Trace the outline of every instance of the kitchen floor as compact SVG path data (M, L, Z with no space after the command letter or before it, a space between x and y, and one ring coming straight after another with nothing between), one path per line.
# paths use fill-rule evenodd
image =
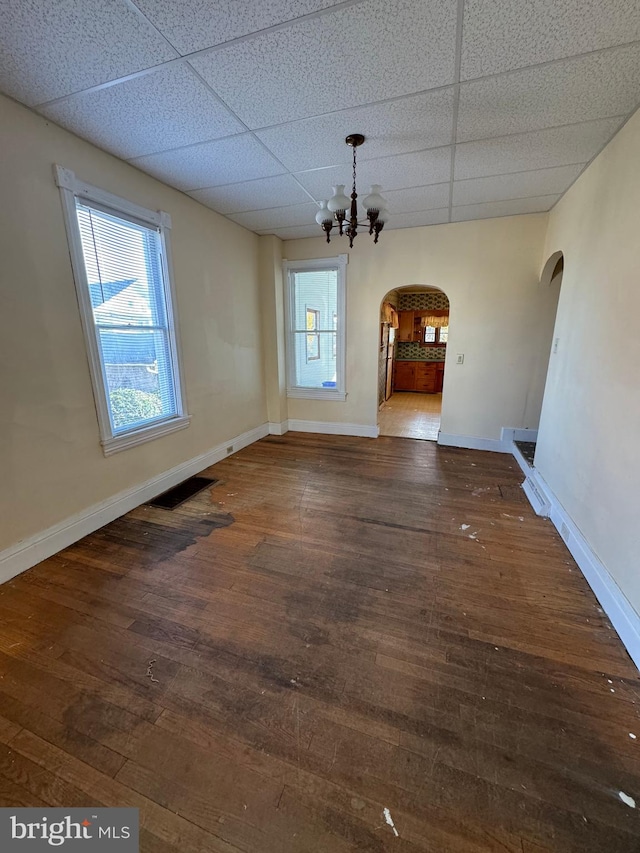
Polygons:
M439 431L442 400L442 393L433 394L414 392L394 392L379 411L378 420L380 435L429 440L437 440Z

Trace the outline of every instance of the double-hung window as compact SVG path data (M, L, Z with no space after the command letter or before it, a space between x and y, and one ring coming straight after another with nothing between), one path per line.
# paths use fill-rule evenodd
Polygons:
M168 230L171 224L168 214L145 209L78 180L72 172L56 166L56 178L61 191L78 300L87 347L102 443L106 455L189 425L182 389L168 252Z
M345 272L347 255L332 258L284 263L286 291L287 325L287 396L344 401L346 397L345 381Z

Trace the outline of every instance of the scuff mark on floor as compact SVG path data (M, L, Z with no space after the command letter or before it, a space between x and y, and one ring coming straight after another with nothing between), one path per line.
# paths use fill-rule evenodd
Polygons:
M387 824L390 826L395 836L399 838L399 834L396 828L393 820L391 816L390 811L386 806L383 811L383 815ZM624 796L621 792L621 797Z

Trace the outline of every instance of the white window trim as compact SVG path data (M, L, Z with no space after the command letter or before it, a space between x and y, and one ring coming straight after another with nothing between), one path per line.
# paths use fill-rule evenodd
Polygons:
M102 447L105 456L124 450L187 427L191 420L187 410L180 345L170 243L167 232L171 229L171 216L166 212L149 210L78 179L72 171L55 164L54 174L57 185L60 189L75 286L85 340ZM163 275L167 296L166 305L171 353L173 363L177 415L116 434L112 432L106 393L106 379L96 333L76 210L76 197L101 206L116 214L137 219L141 224L159 229L161 238Z
M283 262L285 290L286 348L287 397L294 398L328 400L344 402L347 396L345 384L346 370L346 266L348 262L348 254L342 254L335 257ZM338 324L337 332L336 389L297 386L290 383L295 373L295 358L294 333L292 321L293 313L294 288L292 287L293 273L314 270L336 269L338 273L337 302Z

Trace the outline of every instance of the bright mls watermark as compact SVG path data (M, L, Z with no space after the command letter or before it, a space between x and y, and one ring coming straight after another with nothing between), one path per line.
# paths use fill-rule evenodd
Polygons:
M56 808L0 808L0 852L5 853L39 853L56 849L78 853L134 853L139 853L139 810L132 808L74 808L70 809Z

